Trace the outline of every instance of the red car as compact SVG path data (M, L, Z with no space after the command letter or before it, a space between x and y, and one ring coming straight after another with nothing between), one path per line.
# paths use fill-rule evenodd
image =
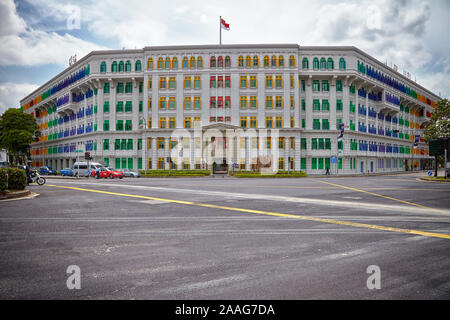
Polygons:
M99 169L98 175L96 171L92 171L91 174L92 177L96 177L97 179L102 178L108 178L112 179L117 178L121 179L124 177L124 173L119 171L109 170L111 169L103 167Z

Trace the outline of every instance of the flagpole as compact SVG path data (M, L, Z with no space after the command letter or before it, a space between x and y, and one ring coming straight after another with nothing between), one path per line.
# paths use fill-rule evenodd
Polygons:
M221 15L219 18L219 23L220 37L220 46L222 44L221 39L221 29L222 31L221 24Z

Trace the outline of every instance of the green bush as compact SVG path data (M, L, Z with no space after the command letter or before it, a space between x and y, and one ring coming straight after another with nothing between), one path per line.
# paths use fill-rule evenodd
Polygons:
M236 172L232 175L238 178L292 178L305 177L307 176L305 172L303 171L278 171L277 173L271 174L261 174L260 172L246 171L234 171Z
M25 172L25 170L16 168L0 168L0 192L4 193L6 189L6 179L6 174L8 174L8 187L7 189L12 190L21 190L25 189L27 180Z
M202 170L171 170L170 173L171 176L206 176L210 175L210 171ZM169 176L169 170L141 170L140 172L143 177L168 176Z

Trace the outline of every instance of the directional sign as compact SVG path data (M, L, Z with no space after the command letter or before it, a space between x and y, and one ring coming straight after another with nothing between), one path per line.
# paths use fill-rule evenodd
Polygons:
M429 171L427 172L428 176L432 176L433 172L431 171Z
M336 156L332 156L331 159L331 163L337 163L337 157Z

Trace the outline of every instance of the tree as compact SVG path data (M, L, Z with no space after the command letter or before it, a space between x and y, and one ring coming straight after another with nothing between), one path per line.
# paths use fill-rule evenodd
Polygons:
M11 164L15 165L18 163L24 163L29 156L30 143L38 140L41 135L35 118L30 114L23 113L20 109L11 108L6 110L0 118L0 148L4 148L8 150Z
M437 108L432 114L431 118L430 123L426 128L424 132L425 138L426 143L431 139L440 138L446 138L450 137L450 102L446 99L442 99L437 102Z

